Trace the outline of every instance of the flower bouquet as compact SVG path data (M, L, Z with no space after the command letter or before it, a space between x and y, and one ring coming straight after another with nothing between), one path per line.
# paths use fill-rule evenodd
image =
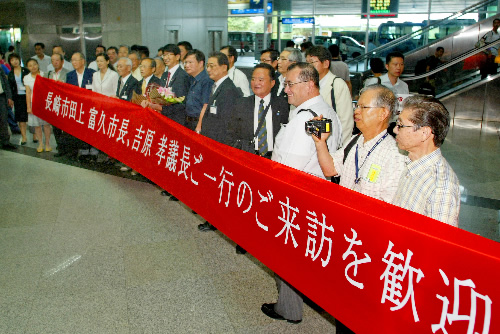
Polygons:
M174 93L171 89L170 87L152 87L152 88L149 93L149 98L152 103L156 103L162 105L168 105L181 103L184 101L185 97L176 97Z

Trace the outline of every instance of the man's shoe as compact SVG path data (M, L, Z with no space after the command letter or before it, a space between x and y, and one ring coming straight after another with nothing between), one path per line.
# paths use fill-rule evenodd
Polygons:
M269 303L267 304L263 304L261 308L261 311L267 316L273 319L278 320L287 320L288 323L297 324L298 324L303 320L290 320L286 319L275 311L274 308L275 303Z
M9 143L6 143L2 145L2 148L8 150L16 150L17 148L17 147Z
M200 232L214 231L218 229L207 221L205 223L197 225Z
M236 253L239 254L245 254L248 252L240 246L238 245L236 245Z
M180 200L175 197L175 196L171 196L169 199L169 201L178 201Z
M171 196L171 195L168 191L164 190L162 192L161 190L161 195L164 196Z

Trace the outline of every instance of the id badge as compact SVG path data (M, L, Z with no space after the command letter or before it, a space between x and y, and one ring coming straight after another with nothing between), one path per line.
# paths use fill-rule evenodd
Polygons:
M381 171L381 166L374 164L372 164L369 171L368 170L367 180L368 182L373 183L377 183L377 181Z
M86 87L87 90L92 90L92 85L91 84L87 84Z
M120 98L126 100L128 99L127 95L124 95Z
M217 106L213 105L214 106L210 106L210 113L216 115L217 115Z

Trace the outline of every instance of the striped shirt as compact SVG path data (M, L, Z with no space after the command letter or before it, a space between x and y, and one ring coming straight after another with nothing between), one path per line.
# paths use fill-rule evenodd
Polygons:
M424 215L448 224L458 227L458 220L460 205L460 194L458 178L450 166L441 154L440 148L435 151L415 161L406 158L406 170L400 179L398 190L394 199L393 204Z
M358 137L357 144L352 147L344 163L343 164L344 148L341 149L332 154L335 168L341 177L340 181L340 185L347 188L380 200L391 203L397 190L399 181L405 167L405 156L400 154L396 143L393 137L389 135L385 137L366 159L368 153L373 147L388 131L384 130L374 138L364 143L364 138L362 134ZM356 169L355 165L356 145L358 148L358 163L360 180L356 184Z

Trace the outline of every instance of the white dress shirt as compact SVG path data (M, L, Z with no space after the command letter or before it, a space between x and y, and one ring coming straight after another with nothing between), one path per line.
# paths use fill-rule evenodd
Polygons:
M232 68L228 70L228 75L235 85L237 87L241 89L244 97L250 96L250 93L249 82L245 74L234 66Z
M272 156L272 160L322 178L325 178L318 161L315 143L311 135L306 133L305 128L305 122L314 117L312 113L306 111L302 111L295 116L288 124L282 126L276 137ZM332 133L327 140L327 144L330 151L334 152L341 143L341 125L338 117L331 107L326 104L321 96L319 95L306 101L296 108L298 112L302 109L311 109L318 115L322 114L326 118L332 119Z
M354 126L353 109L351 95L348 86L342 78L339 78L329 71L319 82L320 88L320 93L326 103L333 108L331 96L332 84L333 81L333 84L336 108L336 112L340 120L342 127L342 145L347 144L352 135L352 131Z
M92 69L97 72L98 71L98 67L96 62L95 60L91 62L88 66L88 68Z

